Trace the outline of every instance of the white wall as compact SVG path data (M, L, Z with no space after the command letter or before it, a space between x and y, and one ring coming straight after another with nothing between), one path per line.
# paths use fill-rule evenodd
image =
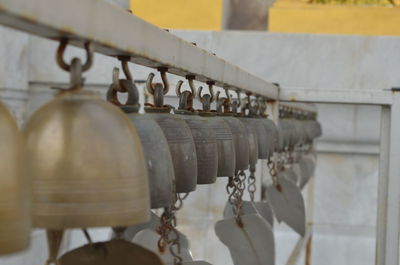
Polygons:
M315 231L313 250L313 264L373 264L376 208L377 171L378 167L377 144L379 133L379 108L363 106L319 105L319 118L323 125L324 134L319 143L319 159L316 177L315 212L314 211ZM175 32L181 36L252 72L269 80L293 87L355 89L380 89L400 85L400 77L397 73L400 63L400 39L392 37L374 37L274 34L262 32ZM12 109L21 122L42 104L51 98L51 86L68 82L68 75L57 67L53 59L57 43L0 28L0 54L3 61L0 65L0 96ZM205 259L215 264L230 264L230 259L225 247L214 237L213 224L221 217L221 208L225 202L225 179L220 179L216 185L199 187L197 191L189 196L179 218L181 229L191 238L193 255L199 259ZM18 255L0 259L0 265L43 263L47 254L43 230L33 232L31 249ZM94 67L87 74L87 83L90 88L105 90L111 81L112 66L119 66L115 60L96 55ZM286 227L280 226L276 228L277 254L277 264L283 264L297 236ZM69 247L84 243L78 232L67 234L64 246ZM141 67L131 66L135 78L140 81L146 78L148 70ZM97 230L91 233L99 240L108 236L108 230ZM68 53L84 55L81 51L68 47ZM345 146L346 153L338 152L338 146ZM172 84L177 80L171 76ZM365 149L367 153L358 153Z

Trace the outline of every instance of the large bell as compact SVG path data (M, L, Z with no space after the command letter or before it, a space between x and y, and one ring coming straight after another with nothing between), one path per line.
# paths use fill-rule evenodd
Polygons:
M192 104L195 93L193 79L189 79L189 83L192 90L191 92L187 91L181 92L180 89L183 82L179 80L176 91L179 98L179 106L175 113L183 115L179 115L186 123L190 129L195 144L197 159L197 184L210 184L215 183L218 169L218 153L216 136L215 132L211 127L208 120L195 114L192 110Z
M175 176L175 191L178 193L186 193L194 191L196 189L197 181L197 160L195 144L190 129L184 120L177 115L170 114L171 108L163 104L163 96L168 90L168 84L166 81L165 72L162 72L164 82L164 86L160 83L151 83L155 74L150 74L146 84L147 85L147 89L154 97L154 101L155 105L149 106L148 102L145 110L150 118L155 120L162 130L167 140L173 163Z
M111 102L121 107L134 125L139 136L143 147L149 178L150 188L151 208L153 209L170 206L173 200L175 185L175 180L173 164L167 141L162 130L155 120L153 120L150 114L137 114L140 107L139 102L138 89L131 79L122 79L118 80L118 68L114 68L113 77L113 83L110 87L107 94L107 99ZM127 92L128 96L127 102L123 105L119 102L117 95L117 91L122 91ZM123 61L124 70L128 71L127 61Z
M23 140L16 123L11 114L4 105L0 104L0 153L1 157L0 162L0 254L8 254L25 249L28 245L30 234L30 193L29 188L30 184L26 174Z
M51 229L62 229L78 227L117 226L126 226L146 222L149 218L150 199L148 177L142 148L139 137L131 122L121 110L109 103L100 99L96 94L83 91L79 88L64 92L34 113L28 122L25 129L26 144L30 162L30 171L33 181L33 226Z

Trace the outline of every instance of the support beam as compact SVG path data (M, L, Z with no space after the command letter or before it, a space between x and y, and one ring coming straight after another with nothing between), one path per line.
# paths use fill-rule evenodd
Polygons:
M296 88L280 87L280 100L290 102L305 102L322 103L345 104L379 105L392 105L392 91L388 90L383 90L361 89L326 89L328 88L312 89Z
M381 135L380 166L378 192L378 209L376 243L376 265L386 265L399 264L399 247L400 225L400 141L397 139L400 134L400 93L397 92L393 94L393 103L390 109L387 107L382 107Z
M161 67L167 67L169 73L175 74L184 77L188 75L195 75L196 80L204 82L209 81L214 81L216 86L237 89L273 99L278 99L278 88L273 84L255 76L228 62L194 45L131 14L124 9L104 1L94 0L0 0L0 24L1 24L50 39L70 38L73 45L82 47L85 42L89 41L93 43L96 52L111 56L130 56L132 62L145 66L154 68Z

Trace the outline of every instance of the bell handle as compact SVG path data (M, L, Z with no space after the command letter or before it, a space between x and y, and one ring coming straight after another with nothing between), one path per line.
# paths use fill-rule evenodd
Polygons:
M62 38L58 47L56 55L56 60L58 64L63 70L67 71L71 71L71 64L67 64L64 59L64 55L66 47L68 44L69 40L66 38ZM92 66L93 62L93 58L94 50L93 46L91 42L87 42L83 45L85 46L86 56L86 60L85 62L82 66L82 72L86 71Z
M138 90L136 86L132 80L126 79L118 79L119 69L115 67L113 70L113 82L110 86L107 92L106 96L108 101L114 104L114 105L122 107L126 112L138 112L140 106L139 101L139 95ZM128 97L126 103L124 104L121 103L118 98L118 92L123 93L127 93Z

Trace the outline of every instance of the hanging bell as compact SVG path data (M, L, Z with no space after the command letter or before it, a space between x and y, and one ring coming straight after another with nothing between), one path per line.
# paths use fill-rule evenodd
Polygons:
M61 229L81 227L115 226L126 226L146 222L150 216L150 201L148 177L142 148L139 137L135 129L129 120L120 109L107 102L102 100L94 93L82 90L82 81L81 72L89 67L82 67L80 59L74 58L69 69L71 73L71 88L61 93L54 99L39 109L29 120L25 129L25 135L30 164L29 168L33 181L33 222L35 227L41 227L51 229Z
M180 116L186 123L190 129L194 140L197 158L197 184L210 184L215 183L218 169L218 153L216 136L215 132L211 127L207 119L199 116L193 111L193 101L195 94L195 90L192 77L188 78L191 91L187 91L181 92L182 81L178 81L176 89L176 93L179 98L179 106L175 113L177 114L181 114Z
M217 145L218 155L218 165L217 176L220 177L233 176L235 173L235 167L236 163L235 159L235 149L233 140L233 136L231 130L229 126L222 117L216 116L216 112L211 110L210 106L214 99L213 88L213 82L208 82L210 94L202 95L202 87L200 87L198 94L200 100L203 106L203 110L199 110L199 115L207 118L208 123L211 129L215 132Z
M258 118L265 130L265 134L266 136L263 143L260 144L260 140L259 139L259 159L269 159L278 148L279 150L279 138L278 129L275 123L270 119L268 119L268 115L266 113L267 108L265 100L259 96L257 104L258 109L254 113ZM262 131L261 127L258 131ZM260 155L261 151L263 155Z
M23 250L27 248L30 235L30 192L29 188L30 184L26 174L23 139L16 123L11 114L4 105L0 103L0 133L1 137L0 144L0 152L1 156L0 165L0 255L7 254Z
M233 140L235 148L235 159L236 163L235 167L235 171L245 170L249 167L250 153L249 155L248 136L247 129L241 121L233 116L234 114L230 111L231 106L230 97L227 92L227 98L219 98L219 93L217 93L217 112L223 119L227 123L231 130L233 136Z
M197 179L197 158L195 144L190 129L184 120L177 115L171 114L171 107L164 104L163 100L164 94L168 93L169 87L166 75L166 69L162 68L160 70L164 85L160 83L152 83L154 76L152 72L147 79L146 85L147 91L153 95L155 104L153 105L146 103L145 111L151 119L154 119L158 124L162 130L167 140L173 163L175 176L175 191L178 193L186 193L194 191L196 189Z
M122 60L122 65L127 79L118 79L119 68L114 68L113 75L113 83L109 88L107 95L108 100L121 108L127 115L135 127L141 141L143 148L148 172L149 176L151 209L153 209L170 206L173 200L175 185L175 180L173 164L167 141L162 130L155 120L152 119L150 114L137 114L140 108L138 90L131 77L128 66L127 60ZM127 101L123 106L119 101L117 95L118 91L127 93Z
M238 111L241 106L241 100L239 92L237 92L238 96L237 99L232 102L232 111L243 124L245 127L247 131L248 138L249 160L250 169L251 171L255 171L256 164L259 157L258 140L257 128L255 120L245 115L244 109L243 107L242 112ZM246 103L247 107L250 105Z

